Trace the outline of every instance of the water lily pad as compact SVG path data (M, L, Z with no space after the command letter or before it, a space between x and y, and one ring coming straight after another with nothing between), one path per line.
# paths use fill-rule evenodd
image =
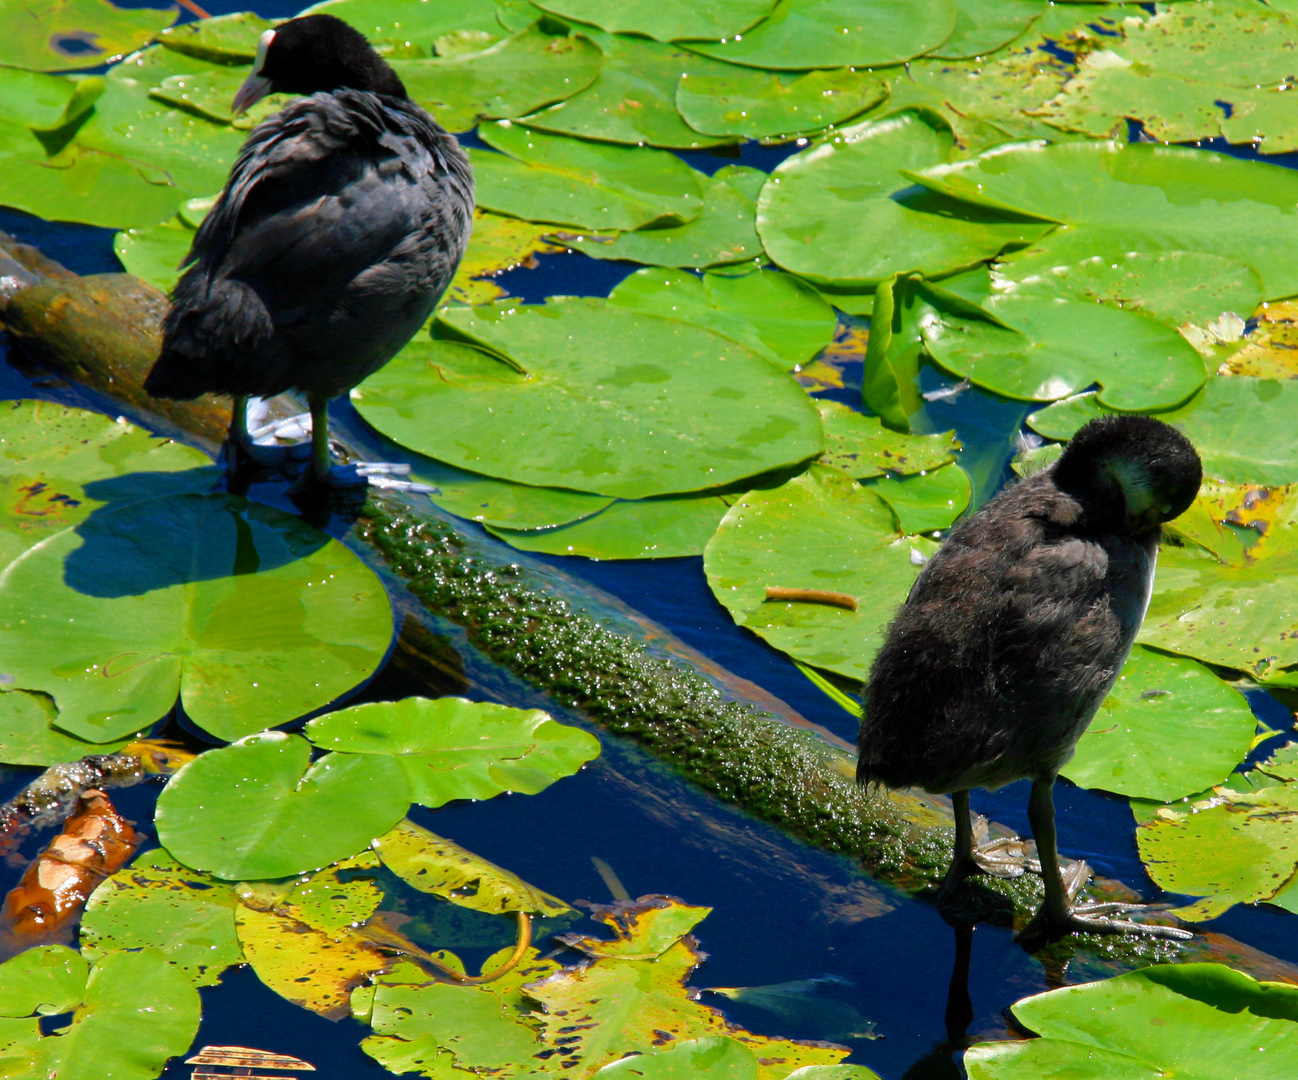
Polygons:
M1024 1080L1073 1074L1095 1080L1143 1080L1172 1075L1189 1080L1212 1080L1229 1074L1237 1080L1272 1080L1298 1067L1298 991L1286 984L1258 981L1218 964L1189 963L1148 967L1107 980L1062 988L1021 1000L1011 1007L1017 1022L1042 1037L1022 1041L981 1043L966 1051L963 1062L971 1080Z
M621 35L601 35L598 42L606 55L597 79L588 88L549 109L527 118L529 126L581 137L622 143L680 149L699 149L739 140L729 135L704 135L684 122L676 107L677 83L686 75L716 75L728 66L680 47ZM694 10L709 10L711 5L700 7Z
M880 74L843 68L797 74L776 73L736 67L720 73L686 73L676 88L676 105L684 121L697 131L778 143L820 131L827 127L842 123L875 106L887 96L888 83Z
M917 270L933 276L972 265L999 253L1006 245L1027 243L1041 235L1046 226L1013 220L946 200L902 193L911 185L900 173L950 160L955 145L951 132L929 113L905 111L880 121L869 121L841 130L828 140L786 159L774 170L758 201L757 227L769 255L780 266L819 283L864 286L876 284L893 274Z
M756 353L702 328L581 298L542 304L447 310L442 317L446 328L527 368L526 372L478 349L448 341L415 342L353 394L357 408L371 423L402 444L457 466L520 482L634 498L715 487L815 456L822 449L819 418L803 392ZM608 341L618 341L618 349L610 354Z
M86 957L94 961L118 950L155 949L196 986L217 985L224 969L243 960L233 919L238 900L229 886L180 865L163 850L153 850L136 859L131 866L104 880L89 898L80 926L80 945Z
M499 20L496 4L489 0L440 0L436 3L411 4L406 0L326 0L305 9L300 14L327 13L342 19L363 33L380 54L388 58L412 58L438 55L437 42L443 37L465 31L476 32L484 47L507 35ZM532 17L512 29L521 30L535 21L535 8Z
M1033 143L998 150L968 160L917 171L908 169L906 175L937 193L988 208L1027 214L1095 235L1094 243L1118 250L1153 252L1172 250L1212 253L1250 264L1262 278L1265 298L1281 297L1298 292L1298 268L1290 256L1298 238L1298 176L1291 170L1196 149L1107 142L1070 142L1052 145Z
M910 475L934 469L953 461L961 447L953 431L939 434L919 435L901 434L885 429L878 417L867 416L841 403L826 399L817 399L816 404L824 426L827 447L819 462L839 469L858 480L886 474Z
M18 690L0 692L0 762L9 765L48 765L76 761L88 755L114 753L127 744L131 739L119 739L104 743L92 743L67 734L53 726L58 711L49 697Z
M751 492L734 504L704 552L704 567L712 592L737 622L804 663L864 681L893 611L904 599L925 558L937 548L927 537L903 537L889 503L837 470L814 464L809 471L776 489ZM857 600L856 612L822 603L765 601L769 586L840 592Z
M1261 379L1244 376L1217 376L1209 378L1203 389L1180 408L1159 414L1159 418L1180 429L1198 450L1208 477L1238 484L1298 484L1298 448L1292 440L1277 437L1275 432L1293 430L1298 423L1298 385L1287 379ZM1028 422L1032 429L1052 439L1067 439L1087 420L1106 413L1097 395L1085 394L1072 397L1029 415Z
M11 1018L39 1015L58 1015L72 1010L80 1001L89 972L89 963L77 952L62 945L39 945L10 959L0 966L0 1016Z
M864 486L884 499L894 510L902 531L906 533L928 533L948 528L968 508L972 492L970 476L957 465L952 464L906 476L886 476L868 480Z
M1039 0L954 0L957 11L956 29L940 46L932 51L933 56L948 59L961 59L977 57L993 52L1013 41L1027 30L1028 26L1045 11L1047 4Z
M165 47L202 59L224 64L252 64L261 34L274 26L271 22L249 11L211 17L174 26L162 31L156 39Z
M643 269L625 278L609 295L608 305L676 319L706 328L748 347L785 371L809 360L832 341L837 320L833 310L818 292L797 278L774 270L752 270L748 272L709 272L700 276L667 270Z
M862 401L865 407L879 416L883 424L896 432L909 432L911 417L923 411L925 404L920 388L920 368L924 353L922 325L929 317L935 303L953 312L960 311L977 316L980 310L961 297L931 285L918 275L893 275L878 284L870 304L870 327L863 360L862 383ZM834 302L843 306L843 298L834 296Z
M581 228L633 230L654 221L671 226L693 220L700 214L704 199L698 173L674 155L664 151L599 144L531 130L507 121L483 126L478 135L501 154L470 151L476 180L475 195L479 207L528 220L549 222Z
M658 266L700 268L761 259L764 250L756 230L756 198L767 174L745 166L725 166L709 178L700 179L704 195L703 209L697 218L684 225L641 229L609 235L563 236L565 241L586 254L601 259L617 259Z
M412 801L435 808L455 799L487 799L509 790L535 795L556 780L572 774L599 754L599 740L583 730L558 723L541 710L526 710L450 697L437 699L409 698L403 701L371 703L329 713L308 722L304 733L320 748L351 753L386 755L396 759L409 776Z
M43 129L59 128L70 119L65 113L72 100L79 81L65 77L0 66L0 126L12 125L17 128L35 127ZM102 79L92 78L85 80L93 88L102 87ZM20 132L11 132L11 137L18 136Z
M607 1080L674 1080L684 1077L697 1077L701 1080L757 1080L759 1063L751 1051L736 1040L720 1036L706 1038L687 1040L664 1050L625 1057L598 1070L595 1077Z
M49 693L59 706L58 726L91 741L107 741L140 729L167 713L179 697L191 719L220 738L233 738L290 720L320 707L372 674L385 653L392 631L390 607L378 578L345 547L290 514L230 496L179 495L141 501L98 514L51 537L13 562L0 585L0 653L14 686Z
M413 464L412 477L438 489L428 497L437 505L459 516L493 527L528 530L552 528L589 518L612 504L613 498L557 488L529 486L474 473L420 456Z
M563 251L559 245L550 243L547 237L554 232L553 228L478 210L475 214L473 228L468 247L448 291L447 298L469 304L489 302L503 294L503 290L486 278L518 266L536 267L535 254Z
M179 9L119 8L103 0L50 0L38 5L25 5L12 0L4 0L0 5L0 23L7 29L0 43L0 65L39 71L59 71L93 67L111 62L123 55L143 46L174 21Z
M688 0L628 0L612 5L596 0L542 0L540 7L563 17L598 26L607 31L643 35L664 42L683 40L715 40L743 33L771 12L776 0L714 0L704 5Z
M373 841L373 847L384 865L404 881L423 892L438 896L458 906L493 914L525 912L546 916L556 915L572 910L562 901L525 882L512 873L405 819Z
M584 35L556 36L536 25L468 55L404 60L390 60L411 96L451 132L472 129L480 119L516 117L570 97L595 81L604 60L600 49Z
M1202 252L1162 251L1149 254L1130 250L1094 252L1087 234L1064 232L1050 236L998 264L994 278L996 292L1027 288L1037 295L1056 295L1105 303L1125 310L1142 311L1175 327L1188 323L1203 327L1228 311L1247 317L1262 300L1262 283L1256 271L1248 263Z
M1135 646L1113 690L1078 743L1074 757L1061 772L1080 787L1097 788L1132 797L1168 802L1221 783L1248 754L1257 724L1244 696L1194 660L1167 655L1139 645Z
M599 560L684 557L700 555L730 505L726 500L714 494L700 494L631 501L617 501L596 515L574 523L550 529L534 530L491 528L493 534L519 549L557 555L575 555Z
M158 438L123 421L97 413L48 402L18 400L0 405L3 427L0 450L0 569L19 554L55 533L85 520L93 511L170 493L209 490L219 477L209 458L198 450Z
M874 67L900 63L931 50L943 43L956 27L957 11L951 0L875 0L867 5L847 0L780 0L771 15L751 32L735 35L727 41L692 45L699 52L739 65L780 70L843 67Z
M984 388L1019 400L1054 400L1078 393L1098 382L1100 403L1128 411L1168 408L1183 403L1204 384L1204 364L1195 349L1169 325L1142 313L1054 294L1048 281L1029 279L994 294L982 305L983 315L972 313L966 305L951 305L935 292L926 298L930 308L920 330L926 350L943 368Z
M159 798L156 822L160 841L183 864L229 880L275 878L318 868L361 851L403 817L410 803L409 783L401 766L389 757L376 755L328 754L312 763L311 744L300 736L265 731L219 749L207 751L178 771Z

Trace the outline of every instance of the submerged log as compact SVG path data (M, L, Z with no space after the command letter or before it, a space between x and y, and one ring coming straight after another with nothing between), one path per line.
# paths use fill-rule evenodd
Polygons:
M722 670L671 635L598 590L463 525L422 497L372 491L348 539L387 579L408 628L430 615L462 626L470 643L495 662L608 729L629 736L702 788L808 844L852 856L874 877L908 894L931 892L944 872L953 845L949 801L915 792L867 792L855 785L853 748L758 688ZM141 384L156 355L162 295L129 274L86 277L41 275L16 290L6 304L0 290L0 322L23 348L51 371L89 385L156 427L156 416L204 441L220 438L229 416L220 402L163 403L147 398ZM1298 983L1298 968L1218 935L1201 935L1187 943L1120 937L1073 936L1051 947L1042 960L1054 967L1076 952L1096 974L1172 959L1230 962L1259 977ZM1027 875L1011 881L981 880L970 915L1004 924L1024 925L1041 900L1040 879ZM365 458L367 432L343 423L330 428L344 451ZM1097 899L1133 899L1121 882L1094 878L1087 891ZM398 650L419 653L428 632L403 634ZM7 240L0 233L0 281Z

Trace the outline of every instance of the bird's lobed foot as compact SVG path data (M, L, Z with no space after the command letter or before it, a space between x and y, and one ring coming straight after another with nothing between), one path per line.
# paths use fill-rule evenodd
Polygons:
M1137 922L1123 916L1160 909L1149 905L1118 902L1089 902L1075 905L1061 916L1050 917L1043 908L1015 938L1030 939L1038 936L1074 933L1135 934L1177 940L1189 940L1194 936L1192 932L1179 927L1154 923Z
M972 861L977 870L995 877L1009 879L1020 877L1027 872L1041 874L1041 864L1035 855L1035 847L1031 842L1019 837L1007 837L977 845L972 851Z
M406 463L357 462L352 464L331 466L322 476L309 466L290 490L290 494L298 494L312 490L331 489L353 490L368 486L388 490L416 493L438 493L438 489L430 485L405 479L412 467Z

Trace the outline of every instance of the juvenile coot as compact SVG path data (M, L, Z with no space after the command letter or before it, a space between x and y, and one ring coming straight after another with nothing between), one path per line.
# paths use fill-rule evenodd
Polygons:
M458 142L408 97L400 78L355 29L336 17L320 14L294 19L262 34L252 72L235 95L236 114L271 92L307 93L258 125L250 134L212 211L197 231L165 320L162 352L144 386L155 397L190 399L208 391L233 395L234 413L227 445L232 465L252 452L245 421L248 396L269 397L295 387L308 396L313 424L311 461L299 485L321 484L330 478L327 403L385 364L421 327L452 278L470 236L474 201L471 167Z
M1029 816L1045 884L1045 901L1037 920L1053 931L1141 931L1172 937L1190 936L1183 931L1104 916L1134 907L1101 904L1072 906L1059 868L1052 796L1054 779L1119 675L1148 606L1162 524L1186 511L1202 481L1200 459L1188 440L1173 428L1152 418L1132 415L1094 419L1079 430L1055 464L1002 492L954 530L920 574L891 624L866 686L857 781L952 794L957 842L944 891L975 870L968 792L971 787L995 788L1021 778L1032 779Z

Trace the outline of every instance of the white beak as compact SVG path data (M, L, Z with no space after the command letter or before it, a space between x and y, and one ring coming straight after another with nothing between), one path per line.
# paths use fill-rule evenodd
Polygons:
M262 75L268 50L275 36L275 31L271 29L265 31L260 37L251 73L238 89L232 103L232 111L236 117L270 93L271 81Z

